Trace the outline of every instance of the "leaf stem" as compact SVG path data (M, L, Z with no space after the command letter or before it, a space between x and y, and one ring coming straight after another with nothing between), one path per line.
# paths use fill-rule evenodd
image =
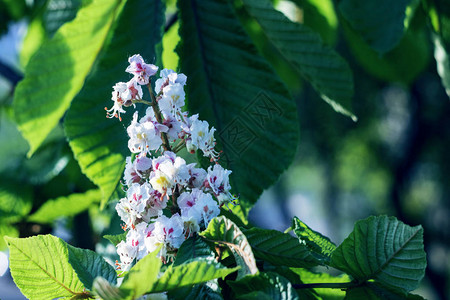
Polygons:
M163 124L160 110L159 109L156 98L153 92L150 81L147 85L151 98L152 101L150 103L151 107L152 107L155 114L156 119L159 124ZM171 151L171 148L168 139L167 135L165 132L161 132L161 135L163 143L163 147L165 151ZM140 100L143 101L145 100Z

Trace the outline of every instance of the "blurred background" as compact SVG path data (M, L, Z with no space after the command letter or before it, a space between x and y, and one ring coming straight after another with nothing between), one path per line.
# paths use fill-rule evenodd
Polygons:
M352 111L359 117L357 122L335 112L317 94L312 87L291 74L281 62L276 71L286 81L297 102L301 133L295 161L274 186L265 192L250 213L250 221L259 226L283 231L289 227L293 216L297 216L313 229L327 235L338 245L351 232L355 221L378 214L393 215L410 226L421 224L425 231L425 247L428 257L428 268L421 287L415 292L429 299L448 299L450 290L450 102L437 71L433 53L432 36L425 30L428 26L422 5L416 5L414 12L410 12L408 29L400 43L392 50L382 57L366 46L334 10L332 1L275 1L275 6L293 20L308 25L321 34L324 41L339 52L348 62L353 72L355 87ZM50 38L60 25L74 17L81 1L54 0L4 1L0 2L0 180L0 237L4 235L25 237L35 234L52 233L79 247L93 249L113 259L115 250L101 235L121 233L120 224L113 205L100 212L97 201L81 203L79 210L41 221L35 213L47 201L95 189L94 185L82 174L65 139L62 128L57 128L42 147L31 159L27 159L28 145L18 131L12 118L11 105L16 84L22 78L26 62L44 40ZM165 67L177 69L177 57L173 51L178 41L176 18L171 17L176 10L173 1L168 1L167 21L175 21L164 37L163 60ZM5 299L24 299L15 288L7 268L7 254L4 241L0 238L0 254L0 298Z

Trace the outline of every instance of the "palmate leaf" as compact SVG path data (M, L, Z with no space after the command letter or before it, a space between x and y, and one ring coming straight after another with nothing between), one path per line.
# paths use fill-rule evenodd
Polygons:
M238 281L227 281L228 285L232 288L236 295L237 299L255 299L263 300L261 299L284 300L299 299L299 296L288 280L280 275L272 272L268 272L266 273L260 273L256 275L248 275Z
M67 23L60 28L53 38L45 42L31 59L27 66L24 80L19 83L16 89L13 104L16 121L22 134L30 144L28 155L32 155L59 121L69 106L73 98L80 90L88 73L91 69L98 54L104 43L112 25L115 13L119 7L120 1L96 0L79 11L77 17L71 22Z
M69 255L66 243L56 237L48 235L21 239L15 238L5 237L10 253L10 267L12 276L16 284L24 295L31 299L50 299L62 297L71 297L83 295L84 286L69 262Z
M238 226L224 216L220 216L213 219L209 224L206 230L200 234L209 240L226 246L229 248L233 255L237 264L241 267L238 274L238 279L249 274L256 274L258 270L252 249L246 237L239 228Z
M423 244L423 230L421 226L411 227L404 224L393 217L382 216L380 217L370 217L364 220L358 221L355 225L354 230L332 254L331 259L331 266L341 270L352 276L357 281L364 282L371 279L384 286L404 292L408 292L417 288L425 273L426 261L426 256Z
M350 116L355 122L357 119L351 112L351 99L353 95L353 80L351 71L347 63L332 49L323 43L319 35L304 25L292 22L280 12L274 9L270 1L266 0L240 0L248 13L261 26L262 30L269 40L278 51L280 55L294 67L296 71L312 84L315 89L327 103L331 105L334 110L345 115Z
M217 129L216 138L223 151L221 162L226 164L228 169L233 170L230 180L236 194L240 194L241 205L249 205L255 203L262 191L276 181L278 177L292 161L296 150L298 138L298 123L296 107L284 85L267 62L261 57L237 18L230 2L223 0L202 1L198 0L178 1L180 16L180 33L181 41L177 49L180 59L180 71L186 74L188 78L186 89L188 101L188 109L192 114L199 113L199 118L206 120Z
M372 48L382 54L387 52L395 47L402 38L404 31L404 24L406 8L411 2L411 0L399 0L394 2L389 0L373 1L345 0L339 2L339 8L345 18L351 25Z
M94 72L90 75L81 91L74 100L67 114L64 124L71 148L82 169L89 179L99 186L103 194L103 205L115 190L124 170L125 158L130 152L127 146L127 137L125 126L129 125L133 113L129 110L123 117L123 123L116 119L107 119L105 115L104 106L112 107L111 95L112 87L116 82L129 80L130 76L125 72L128 56L138 53L142 55L147 62L151 62L156 56L155 47L161 40L161 28L163 21L163 6L160 1L145 1L131 0L126 2L116 22L112 37L100 58Z
M57 219L66 216L73 216L89 208L90 205L97 202L101 199L101 194L99 190L90 190L84 193L75 193L68 196L60 197L46 201L35 213L28 217L28 221L32 222L43 223L51 223Z
M156 293L189 286L209 281L210 280L218 278L223 278L239 269L240 268L227 268L214 261L206 260L200 260L196 261L193 261L189 263L176 266L171 265L160 278L158 278L151 288L147 292Z
M243 230L244 233L253 250L255 257L266 261L274 265L280 265L292 267L296 267L309 268L321 264L321 262L311 255L309 249L304 244L300 244L298 239L287 234L285 234L275 230L268 230L256 228L253 228L248 230Z
M294 216L293 223L293 229L299 240L310 250L312 255L317 259L323 263L329 264L330 259L331 255L336 248L335 244L328 238L310 228L298 218Z

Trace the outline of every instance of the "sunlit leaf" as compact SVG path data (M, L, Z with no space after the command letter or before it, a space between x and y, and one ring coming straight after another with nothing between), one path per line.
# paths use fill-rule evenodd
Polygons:
M190 286L217 278L223 278L239 269L237 268L227 268L216 262L207 260L201 260L197 261L193 261L187 264L183 264L176 266L170 266L159 279L158 278L152 287L147 291L153 293L166 291L169 290L186 286Z
M115 13L119 7L120 0L97 0L80 10L74 20L62 26L52 39L45 42L31 59L26 68L25 77L18 85L15 91L13 106L14 106L15 118L21 132L30 144L29 156L34 153L51 131L58 123L68 108L74 96L79 92L101 49L111 28Z
M43 235L27 238L17 238L5 237L10 253L10 267L12 276L16 284L27 298L34 299L50 299L64 297L71 297L84 295L84 285L79 279L75 271L69 263L69 255L66 243L59 238L49 235Z
M327 237L322 235L321 233L315 231L310 228L298 218L294 216L293 223L293 229L299 240L306 245L311 252L314 257L324 263L328 264L331 256L333 252L336 248L335 244Z
M28 221L40 223L51 223L55 220L62 217L67 216L74 216L87 209L94 203L99 202L101 198L101 194L99 190L91 190L84 193L75 193L68 196L61 197L54 199L47 200L35 213L28 217Z

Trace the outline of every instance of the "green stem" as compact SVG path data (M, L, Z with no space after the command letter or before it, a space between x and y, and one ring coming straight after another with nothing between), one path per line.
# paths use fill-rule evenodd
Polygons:
M343 289L346 289L356 287L360 285L360 283L354 282L346 282L342 283L318 283L298 284L294 284L292 285L294 289L301 289L320 288Z
M155 95L153 93L152 88L150 82L147 86L152 100L150 104L152 107L155 114L156 119L158 123L162 124L162 118L161 113L158 106ZM163 147L165 151L172 151L169 143L168 138L166 133L162 132L161 135L163 143ZM140 100L143 101L145 100Z
M134 104L139 103L145 104L150 106L152 105L150 101L148 101L140 99L139 100L137 99L132 101Z
M176 153L181 150L184 146L185 145L185 141L184 139L182 140L173 148L173 152Z

